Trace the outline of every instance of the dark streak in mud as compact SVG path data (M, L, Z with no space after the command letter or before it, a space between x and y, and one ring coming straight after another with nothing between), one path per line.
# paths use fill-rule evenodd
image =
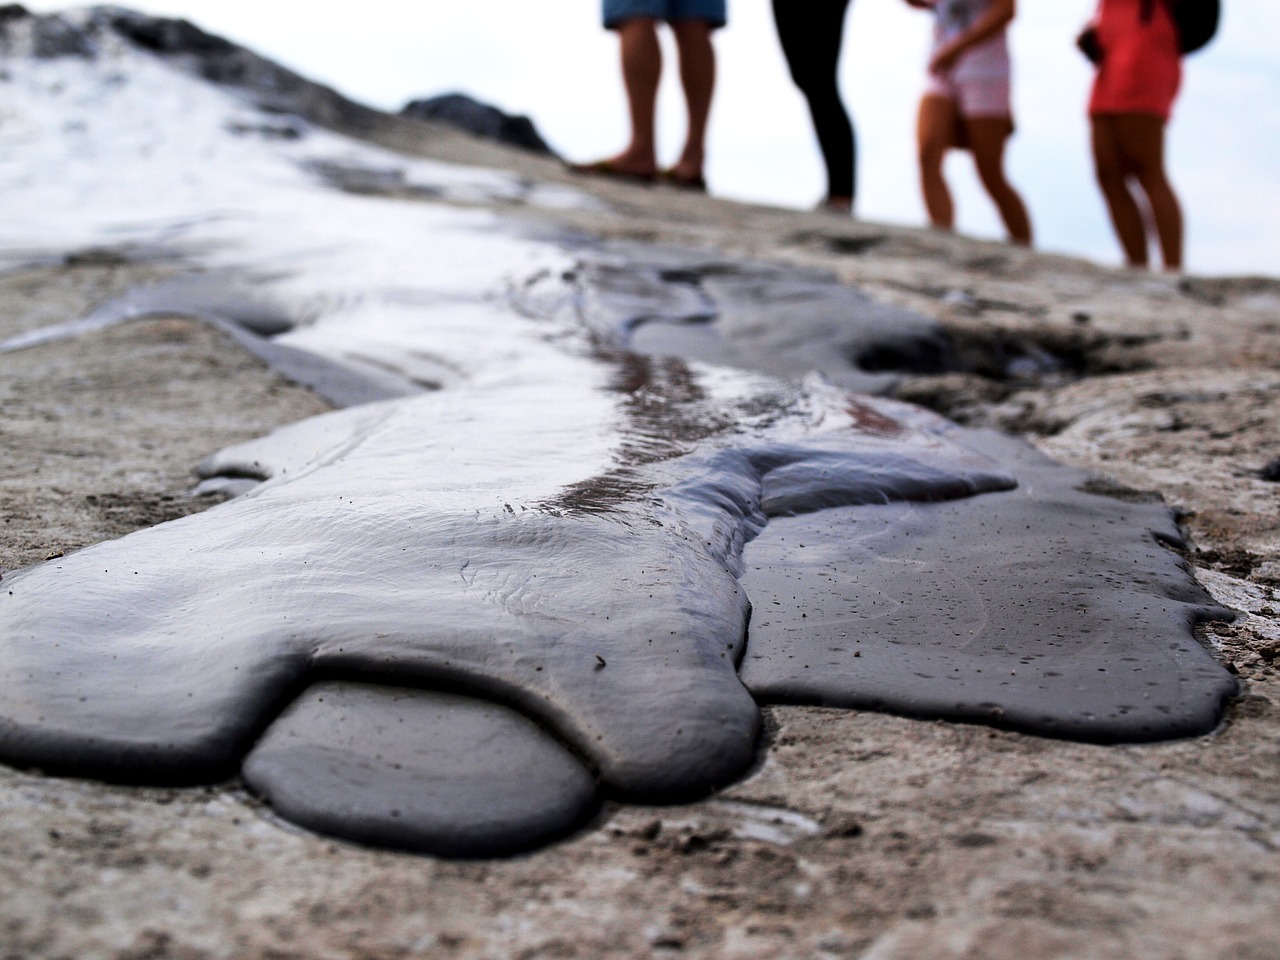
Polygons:
M733 429L735 421L726 416L712 414L702 390L686 364L677 358L652 358L624 352L612 356L618 367L611 388L624 397L621 410L626 422L621 426L615 469L571 485L551 500L543 502L539 507L555 513L606 513L625 502L637 500L656 489L654 482L646 483L637 468L682 456L691 452L698 442Z

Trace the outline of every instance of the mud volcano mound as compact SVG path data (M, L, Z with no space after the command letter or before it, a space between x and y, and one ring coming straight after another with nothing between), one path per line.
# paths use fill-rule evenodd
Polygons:
M557 226L549 210L590 199L511 175L412 159L339 135L394 122L186 23L106 8L39 18L8 7L0 19L13 108L28 126L21 210L2 229L5 260L65 258L75 250L146 251L170 273L71 322L25 332L0 348L22 350L144 316L183 316L214 325L343 408L210 455L200 469L208 484L239 494L221 505L7 575L0 601L0 760L51 772L133 783L201 784L239 775L286 818L358 841L457 856L489 856L530 849L584 827L603 802L676 802L706 795L739 779L758 759L762 702L869 708L1107 743L1193 736L1213 729L1236 682L1194 638L1198 621L1231 615L1210 600L1179 555L1180 533L1166 508L1105 496L1086 473L1059 466L1009 437L963 429L922 409L870 395L895 379L867 358L944 356L948 345L937 324L808 270L651 244L596 240ZM502 204L540 205L546 218L538 227L493 213Z

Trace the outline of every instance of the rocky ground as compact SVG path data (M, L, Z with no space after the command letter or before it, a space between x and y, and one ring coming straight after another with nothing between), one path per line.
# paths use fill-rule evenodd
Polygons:
M841 957L868 960L1108 957L1271 960L1280 940L1280 485L1274 480L1280 449L1280 281L1173 278L1131 273L939 234L728 204L670 190L574 180L612 205L610 212L564 211L557 220L603 236L680 243L830 269L868 292L943 320L967 357L965 373L905 373L897 393L962 421L1014 430L1060 461L1096 469L1133 496L1160 495L1179 512L1193 543L1187 558L1216 598L1243 613L1235 623L1207 625L1203 638L1242 679L1242 691L1218 732L1195 740L1134 747L1087 746L968 726L815 708L769 707L763 759L751 776L718 796L685 806L608 808L594 825L560 845L508 861L451 862L370 850L311 835L280 821L235 783L185 790L123 788L0 768L0 958L92 958L707 957ZM0 569L8 571L209 505L191 493L191 467L209 452L324 409L314 396L281 380L215 330L184 320L156 318L0 356ZM69 317L169 268L94 255L0 277L0 338ZM365 134L422 154L506 166L538 179L573 180L554 163L397 121ZM512 217L548 216L513 206Z

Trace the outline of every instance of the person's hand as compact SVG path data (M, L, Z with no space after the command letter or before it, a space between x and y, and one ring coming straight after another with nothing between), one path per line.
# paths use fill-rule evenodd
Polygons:
M929 64L929 70L934 73L944 74L953 68L963 51L951 44L945 44L934 53Z

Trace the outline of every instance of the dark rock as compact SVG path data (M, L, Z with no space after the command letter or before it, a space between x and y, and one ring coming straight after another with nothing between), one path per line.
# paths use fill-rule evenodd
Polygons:
M1280 482L1280 457L1277 457L1260 469L1260 476L1264 481L1273 482Z
M824 824L824 832L829 836L851 838L857 838L864 834L865 830L862 824L853 817L847 814L840 814L830 817Z
M298 118L284 117L277 121L270 120L262 123L252 123L234 122L227 125L226 130L239 136L257 136L267 140L294 141L302 139L307 131L305 122Z
M232 43L220 37L207 33L184 19L156 18L130 11L111 11L108 24L119 34L137 45L158 53L168 54L189 53L204 55L230 53L237 49Z
M550 155L555 155L527 116L514 116L460 93L452 93L426 99L410 101L401 111L401 115L440 122L463 130L481 138L493 140L530 151Z
M64 255L63 264L69 267L114 267L127 265L131 262L129 257L121 251L103 247L90 247L71 251Z
M91 54L95 37L111 32L141 48L170 59L180 69L217 84L234 87L247 92L260 110L288 117L291 125L301 120L360 137L387 124L390 115L350 100L328 87L313 82L253 52L182 19L156 17L116 7L95 7L83 35ZM54 15L38 17L38 31L44 21L59 19ZM0 30L4 25L4 15L0 15Z

